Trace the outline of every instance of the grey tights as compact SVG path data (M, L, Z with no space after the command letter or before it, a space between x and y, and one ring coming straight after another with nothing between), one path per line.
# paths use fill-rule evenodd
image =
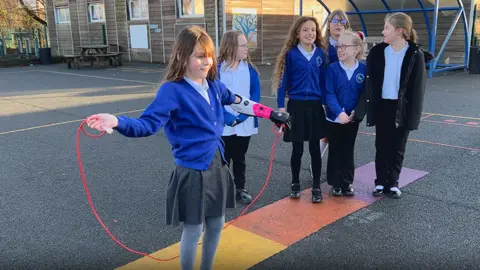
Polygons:
M223 227L225 222L225 216L218 217L206 217L205 222L205 231L202 242L202 255L200 269L203 270L209 270L213 268L213 263ZM203 230L203 224L198 224L194 225L188 224L184 224L180 245L180 254L181 270L193 270L196 258L198 243Z

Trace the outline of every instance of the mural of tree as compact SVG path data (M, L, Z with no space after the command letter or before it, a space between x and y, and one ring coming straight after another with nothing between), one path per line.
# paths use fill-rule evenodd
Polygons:
M241 30L247 38L249 45L256 46L257 23L257 17L256 13L242 13L238 12L238 13L234 12L233 17L232 26L233 24L233 29L237 30Z

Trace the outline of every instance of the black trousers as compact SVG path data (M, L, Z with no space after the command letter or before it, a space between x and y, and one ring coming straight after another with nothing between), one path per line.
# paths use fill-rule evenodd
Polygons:
M311 158L312 169L313 179L313 184L312 189L320 189L320 180L322 165L322 161L320 149L320 140L310 140L309 143L309 150ZM292 143L293 147L291 158L292 182L292 184L299 184L300 181L299 178L301 166L301 160L303 155L304 147L304 141L296 141Z
M335 188L349 187L348 185L352 184L354 179L355 164L354 159L354 149L359 127L359 123L353 122L346 124L333 123L329 122L328 134L329 144L329 151L327 163L327 183Z
M246 163L245 159L251 136L243 137L235 135L229 136L222 136L222 140L224 141L225 145L225 157L228 163L229 167L233 160L233 172L235 185L237 190L245 188L246 176L245 178L246 167Z
M398 182L400 173L403 166L404 155L410 130L404 127L397 128L395 124L395 117L397 105L397 100L384 100L382 99L379 105L379 107L376 124L376 138L375 143L376 149L375 164L377 177L375 181L375 185L381 185L387 188L394 187L398 187Z

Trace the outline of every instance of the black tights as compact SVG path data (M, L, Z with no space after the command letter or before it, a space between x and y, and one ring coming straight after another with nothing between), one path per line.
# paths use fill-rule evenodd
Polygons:
M313 186L312 188L316 189L320 189L320 179L322 163L320 148L320 140L315 141L309 141L309 150L311 158L312 169L313 177ZM303 155L304 147L304 142L293 142L293 149L291 157L292 182L292 184L300 184L299 178L301 165L301 160Z

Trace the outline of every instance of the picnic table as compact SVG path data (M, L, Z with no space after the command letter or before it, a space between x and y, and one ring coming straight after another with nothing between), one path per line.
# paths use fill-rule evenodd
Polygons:
M123 65L122 64L121 58L122 52L109 52L109 45L83 45L77 47L82 51L78 54L68 55L64 55L65 59L66 59L68 68L72 68L72 63L78 70L80 67L80 61L90 60L92 68L94 65L94 61L96 67L100 67L100 61L105 60L109 60L110 65L115 67Z

